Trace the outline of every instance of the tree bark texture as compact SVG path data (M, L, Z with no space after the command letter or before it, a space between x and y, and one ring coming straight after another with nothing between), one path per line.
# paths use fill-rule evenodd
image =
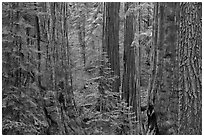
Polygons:
M134 63L135 67L134 77L132 77L134 80L135 87L134 90L135 94L133 102L133 108L135 111L137 118L136 120L138 121L137 126L137 132L140 133L141 131L141 110L140 112L141 104L141 93L140 95L141 89L141 45L140 38L135 36L136 39L135 40L134 50L135 64ZM135 20L134 27L135 25L136 34L134 35L139 35L140 37L141 31L141 14L141 9L139 9L136 17ZM138 7L142 6L141 5L140 1L139 3L136 3L137 8Z
M201 4L197 3L181 3L179 6L179 3L155 3L155 11L154 16L155 16L153 36L153 48L152 52L153 57L152 72L152 77L149 84L149 89L150 97L149 102L155 106L155 111L157 115L157 121L160 132L160 134L201 134L201 103L197 102L201 99L201 29Z
M104 12L105 16L104 25L104 42L105 52L107 53L110 65L113 72L112 74L117 77L113 85L113 91L115 92L119 92L120 80L120 71L119 52L119 15L120 3L110 2L106 2L104 6L105 6L105 10Z
M202 16L202 3L180 3L180 17L179 15L180 23L179 25L180 29L178 35L179 35L179 39L178 43L179 49L179 87L179 115L178 119L179 125L178 130L178 134L189 134L193 135L198 134L202 135L202 102L201 104L202 96L202 64L201 66L202 58L202 24L201 20Z
M127 105L132 105L131 101L130 101L132 97L133 92L135 92L135 89L132 87L136 86L134 85L134 72L131 74L131 71L135 71L134 59L134 49L130 47L132 43L134 38L133 21L133 15L128 15L130 16L127 16L125 21L124 28L124 58L123 56L124 64L123 82L122 91L123 95L122 98L129 104ZM130 3L125 3L125 10L124 10L126 13L129 7ZM133 78L131 78L131 75L133 76Z
M175 95L173 88L173 70L175 66L174 64L175 62L175 55L173 55L175 51L175 32L174 10L172 5L165 3L155 3L155 12L154 14L155 18L154 25L153 40L154 38L153 45L153 56L152 73L152 77L150 81L149 88L150 98L149 102L150 104L154 104L155 108L155 111L157 115L157 121L158 127L162 135L163 134L167 134L167 130L168 130L165 124L168 123L174 123L176 122L176 118L177 110L175 106L178 99L176 95L175 97L172 95ZM170 111L170 107L174 105L174 111ZM176 127L172 127L172 132L174 132ZM176 102L172 102L172 100L174 101Z

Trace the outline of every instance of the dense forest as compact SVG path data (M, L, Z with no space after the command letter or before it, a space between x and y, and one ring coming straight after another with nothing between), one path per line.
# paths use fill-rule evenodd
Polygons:
M202 135L202 3L194 2L111 2L2 2L2 134L7 135L192 135Z

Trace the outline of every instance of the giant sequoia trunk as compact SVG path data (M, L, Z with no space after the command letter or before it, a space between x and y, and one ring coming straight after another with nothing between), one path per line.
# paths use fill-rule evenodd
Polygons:
M134 38L133 21L133 15L128 15L130 16L127 16L125 21L124 28L124 58L123 56L124 64L123 82L122 88L122 92L123 94L122 98L130 105L134 105L132 103L132 95L135 91L134 77L135 73L135 64L134 59L135 61L134 54L134 49L135 48L131 47L131 43L132 43ZM130 5L130 3L125 3L125 11L126 13Z
M149 102L155 106L155 111L157 115L157 123L161 134L201 134L201 103L197 102L201 99L201 34L201 5L197 3L182 3L180 6L179 3L156 3L154 17L155 15L154 29L153 36L154 40L152 54L153 52L152 77L149 86L150 98Z
M104 30L103 47L108 56L109 61L111 66L111 68L113 71L113 75L116 76L117 76L113 85L113 91L118 92L119 92L120 80L120 71L119 52L119 15L120 3L108 2L104 4L105 8L104 15Z
M178 44L179 44L179 81L179 116L178 123L179 125L178 130L178 134L202 134L202 101L201 103L202 97L202 63L201 65L202 59L202 25L201 21L202 15L202 7L201 3L181 3L180 6L181 7L180 11L180 25L179 23L180 30L178 34L179 38Z

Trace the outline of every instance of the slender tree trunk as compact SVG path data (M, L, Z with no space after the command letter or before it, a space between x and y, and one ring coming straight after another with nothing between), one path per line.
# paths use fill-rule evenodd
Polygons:
M49 51L53 54L50 55L51 64L51 68L52 72L51 75L52 85L52 89L55 89L56 88L55 75L55 66L54 57L54 53L55 37L55 16L54 18L55 14L55 3L47 3L47 7L49 15L50 15L49 26L47 27L49 27L48 31L49 29L48 34L48 39L51 49L50 47L51 51Z
M156 3L154 5L154 14L153 29L153 40L151 48L150 56L151 58L150 57L151 70L151 74L148 87L148 103L152 103L152 98L153 100L152 94L153 96L153 91L156 75L156 71L157 55L157 43L158 37L157 39L158 35L158 7L159 5L160 4Z
M17 66L19 67L15 72L15 86L17 87L21 87L23 83L22 80L22 76L23 76L22 72L22 68L20 67L19 66L19 65L21 62L23 58L16 58L15 57L14 62L17 62ZM15 37L14 40L14 45L16 45L17 54L21 54L22 52L22 42L21 38L17 37ZM20 17L20 11L13 12L12 10L12 20L18 21ZM16 25L12 24L13 27L13 25L16 26L12 28L15 34L16 33L20 30L20 25ZM19 8L21 5L21 3L13 3L12 6L12 8Z
M136 46L135 47L135 61L136 61L135 65L136 71L135 75L136 89L135 88L136 94L136 109L137 107L136 111L138 124L138 133L141 133L141 118L140 120L141 112L140 110L141 106L141 93L140 95L141 89L141 77L140 79L141 73L141 43L139 38L138 37L138 42ZM138 22L138 25L136 30L140 36L141 30L141 9L139 9L137 18ZM140 2L139 1L138 6L140 6ZM133 105L134 107L134 104Z
M85 41L85 29L86 17L86 13L82 12L80 15L80 17L78 23L78 36L79 42L81 46L81 51L83 63L83 64L85 68L86 62L86 55L85 57L86 53L85 48L86 48Z
M163 64L164 46L164 17L165 17L164 13L165 3L155 3L154 11L153 36L152 56L152 62L151 67L152 72L150 81L148 89L148 93L149 97L148 102L148 106L153 105L155 110L154 110L157 115L157 113L166 114L167 112L167 108L169 103L167 97L168 99L168 89L163 89L163 82L165 78L165 76L163 79L164 68ZM154 125L152 126L156 126L158 123L159 130L162 126L162 123L164 123L166 115L161 115L161 117L157 117L157 118ZM167 94L163 94L164 91ZM147 124L151 124L153 123L149 123ZM155 127L154 127L152 128L157 128ZM147 130L152 130L150 129L149 129Z
M36 14L35 18L36 24L36 29L37 43L37 47L38 53L39 51L37 58L38 56L38 68L37 66L38 70L38 74L39 72L37 80L38 81L38 85L41 86L41 55L40 50L41 52L40 39L41 41L40 32L40 24L38 16Z

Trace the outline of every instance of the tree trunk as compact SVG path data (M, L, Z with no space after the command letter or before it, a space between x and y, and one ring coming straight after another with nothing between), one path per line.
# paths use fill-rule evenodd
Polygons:
M120 82L120 71L119 52L119 15L120 3L110 2L106 2L104 6L105 6L105 10L104 12L105 16L104 25L104 43L105 51L108 55L109 63L110 61L111 68L113 72L112 74L116 77L113 86L113 91L115 92L119 92Z
M180 27L178 44L179 48L179 66L180 70L179 77L179 113L178 120L179 124L178 130L178 134L189 134L193 135L198 134L202 135L202 101L201 103L202 97L202 64L201 66L202 58L202 54L201 50L202 44L202 24L201 20L202 16L202 3L180 3L180 17L179 15L180 22L179 27Z
M174 117L176 113L175 111L169 111L169 108L171 100L172 99L176 101L176 97L172 97L173 91L172 83L173 77L173 70L175 66L175 56L171 55L174 54L175 50L175 31L173 31L175 27L174 14L175 13L171 11L175 11L172 6L168 5L168 3L155 3L154 19L153 34L153 56L152 73L151 80L149 86L149 95L150 93L149 105L154 105L155 113L157 117L156 126L158 123L158 127L160 130L161 134L167 134L167 131L163 131L166 130L165 123L171 122L175 122L175 117ZM169 17L171 18L169 21ZM171 129L174 130L176 129Z
M39 51L37 58L38 56L38 68L37 66L38 70L38 74L39 72L37 80L39 86L41 87L42 86L41 83L41 55L40 50L41 52L40 39L41 41L40 32L40 24L38 16L36 15L35 19L36 23L36 29L37 43L37 47L38 53Z
M141 77L140 79L141 75L141 47L140 38L138 37L137 41L138 41L136 45L134 46L135 50L134 52L135 54L135 71L136 69L134 80L135 80L134 85L135 83L135 89L134 89L136 93L136 97L134 98L137 99L132 101L136 103L133 103L133 108L136 108L135 112L137 117L138 124L137 129L138 127L138 133L141 133L141 117L140 119L141 115L141 110L140 112L141 104L141 85L140 87L141 83ZM137 20L138 22L136 28L137 33L135 34L139 34L140 37L141 29L141 9L138 10ZM138 4L139 8L140 6L140 1Z
M80 17L78 21L78 36L79 42L81 46L81 52L84 68L86 64L86 55L85 57L86 53L85 48L86 48L85 41L85 28L86 18L86 14L87 13L83 12L81 14L80 12ZM82 4L83 5L86 3ZM79 8L81 8L80 6Z
M131 15L127 16L125 21L124 28L124 58L123 56L124 64L123 82L122 87L122 98L130 105L132 104L129 99L135 91L133 87L134 86L134 79L135 78L131 79L131 75L130 71L134 71L135 70L134 67L134 52L133 48L131 48L131 45L133 41L134 37L133 20L133 14L129 14ZM125 3L124 11L127 12L128 9L131 4L132 3ZM134 74L132 74L133 76L134 78ZM133 68L130 67L132 66ZM131 53L132 51L132 55ZM131 82L132 80L133 82ZM133 83L133 85L131 84Z
M49 20L50 22L48 28L49 26L48 31L49 29L48 34L48 41L50 45L51 48L49 49L52 51L49 51L53 54L50 55L51 67L52 72L51 75L52 85L52 89L55 89L56 88L55 73L55 68L54 53L55 37L55 3L47 3L47 6L48 12L50 15L50 20Z
M156 3L154 16L155 18L153 30L153 52L152 77L149 84L149 103L154 105L155 112L157 117L157 122L160 134L201 134L201 103L197 102L201 99L201 38L201 5L198 3L182 3L180 6L179 3Z

